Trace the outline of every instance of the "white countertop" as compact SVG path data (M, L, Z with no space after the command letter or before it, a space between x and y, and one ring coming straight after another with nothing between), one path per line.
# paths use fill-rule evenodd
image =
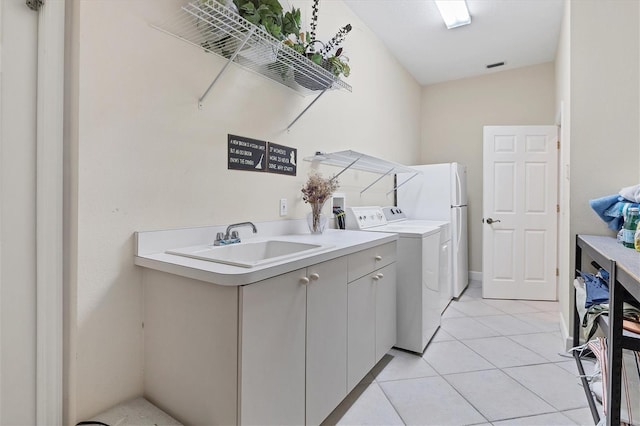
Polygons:
M254 283L269 278L359 251L397 240L397 234L389 233L327 229L322 235L315 235L305 233L282 235L271 235L270 238L280 240L325 245L330 247L325 250L249 268L229 265L165 253L165 250L196 244L192 242L187 244L184 239L180 239L180 245L170 245L175 243L170 241L164 242L164 248L154 242L152 251L146 246L143 240L153 233L136 233L137 239L136 253L134 264L156 270L216 284L228 286L236 286ZM243 241L248 242L253 238L243 237ZM185 229L185 233L193 233L193 229ZM151 235L151 239L159 240L156 236ZM265 237L256 235L256 240ZM170 231L175 233L180 231ZM155 231L159 233L164 231Z

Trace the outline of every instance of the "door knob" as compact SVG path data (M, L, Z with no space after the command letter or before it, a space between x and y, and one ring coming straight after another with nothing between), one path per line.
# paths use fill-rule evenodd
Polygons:
M501 220L495 220L490 217L487 220L486 218L486 223L489 224L501 222Z

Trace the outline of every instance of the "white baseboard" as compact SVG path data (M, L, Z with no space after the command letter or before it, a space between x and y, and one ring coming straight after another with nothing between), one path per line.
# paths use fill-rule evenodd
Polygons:
M573 339L572 334L571 336L569 332L569 328L567 325L564 320L564 318L561 313L557 313L560 317L560 322L559 320L560 326L561 336L563 340L565 343L565 348L567 351L573 347Z
M474 271L469 271L469 280L472 281L482 281L482 272Z

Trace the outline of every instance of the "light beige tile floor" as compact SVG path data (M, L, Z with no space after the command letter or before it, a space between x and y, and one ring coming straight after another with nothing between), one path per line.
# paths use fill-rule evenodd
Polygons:
M452 302L443 316L441 328L422 355L392 349L331 415L325 420L324 425L389 425L393 424L422 425L591 425L593 422L573 359L566 356L559 326L559 307L557 302L514 301L482 299L480 282L471 282L468 288L458 300Z

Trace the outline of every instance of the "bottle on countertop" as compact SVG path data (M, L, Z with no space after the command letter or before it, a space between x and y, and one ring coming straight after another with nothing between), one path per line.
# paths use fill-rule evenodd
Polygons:
M639 209L636 207L630 207L626 213L623 228L623 246L630 248L634 248L634 238L636 233L638 220L639 220Z
M635 247L636 251L640 252L640 226L638 226L635 233L634 242Z

